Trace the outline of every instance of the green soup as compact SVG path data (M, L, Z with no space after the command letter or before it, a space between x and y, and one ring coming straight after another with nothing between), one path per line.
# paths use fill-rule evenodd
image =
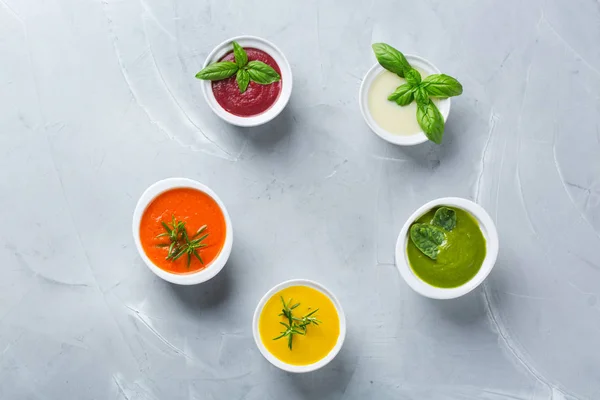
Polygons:
M468 212L457 208L452 208L456 213L456 226L451 232L445 232L446 240L440 249L437 259L433 260L425 255L417 248L409 237L407 248L407 253L410 267L417 276L428 284L441 288L453 288L463 285L474 277L480 269L486 254L486 242L478 223ZM436 207L415 221L417 223L431 223L437 209Z

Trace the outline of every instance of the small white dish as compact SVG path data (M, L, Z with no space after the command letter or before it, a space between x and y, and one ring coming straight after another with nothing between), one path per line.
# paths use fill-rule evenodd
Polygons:
M428 139L425 134L421 132L410 135L404 135L391 133L380 127L376 122L372 116L368 104L368 95L374 80L379 74L385 70L379 63L376 63L367 73L363 79L359 93L359 103L362 115L366 122L373 132L383 139L394 144L404 146L411 146L426 142ZM430 74L440 74L440 70L427 60L421 57L413 55L405 55L406 59L412 67L417 68ZM437 105L445 121L446 121L450 112L451 104L451 98L441 99Z
M399 234L395 251L396 265L402 277L411 288L421 295L435 299L450 299L462 296L470 292L483 282L491 271L496 261L499 248L498 236L495 224L489 215L481 206L467 199L452 197L435 199L427 203L415 211L407 220ZM419 218L432 209L439 206L448 206L461 209L471 214L477 221L486 241L486 255L479 271L471 280L456 288L441 288L433 286L423 281L415 274L410 266L406 250L409 238L408 232L411 225Z
M270 121L280 114L287 104L291 95L293 83L291 67L283 52L272 43L264 39L258 37L245 35L231 38L223 42L213 49L206 59L202 68L206 67L210 64L218 61L225 55L233 50L232 43L234 41L238 42L243 48L256 48L267 53L275 60L281 71L282 86L280 95L274 104L263 113L247 117L238 116L230 113L223 109L216 99L212 89L211 81L205 80L201 81L204 97L214 113L227 122L234 125L244 127L251 127L261 125Z
M220 199L210 188L196 181L185 178L168 178L155 183L145 190L138 201L133 214L132 230L135 243L140 256L151 271L161 278L171 283L183 285L192 285L204 282L216 276L222 269L226 263L230 255L233 242L233 234L231 220L223 202ZM156 197L162 193L177 188L192 188L203 192L211 197L219 206L224 215L226 228L225 241L219 255L203 269L198 271L186 274L177 274L166 271L154 264L147 256L142 246L140 236L140 224L142 216L147 207Z
M293 373L304 373L317 370L328 364L339 352L344 342L346 334L346 321L344 312L340 303L334 295L329 290L319 283L309 280L303 279L294 279L280 283L268 291L261 299L255 311L253 319L253 335L257 346L264 357L273 365L285 371ZM338 314L340 326L338 339L333 349L322 359L315 363L307 365L294 365L283 362L270 353L266 348L262 342L258 326L260 316L265 305L270 298L278 292L290 286L307 286L315 289L326 295L330 299L334 305Z

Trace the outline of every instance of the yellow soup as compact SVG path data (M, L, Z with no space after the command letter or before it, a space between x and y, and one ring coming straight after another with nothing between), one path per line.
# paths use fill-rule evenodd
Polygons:
M340 333L339 318L337 311L332 301L322 292L307 286L291 286L278 292L269 299L262 310L259 321L259 331L262 342L270 353L283 362L294 365L308 365L317 362L325 357L334 348ZM279 315L283 308L281 296L288 302L292 299L291 304L301 303L292 311L294 316L300 318L316 308L320 309L314 314L321 322L318 326L310 324L306 329L306 335L293 335L293 341L292 350L289 349L287 337L277 340L272 340L280 335L286 328L279 322L288 322L287 318Z

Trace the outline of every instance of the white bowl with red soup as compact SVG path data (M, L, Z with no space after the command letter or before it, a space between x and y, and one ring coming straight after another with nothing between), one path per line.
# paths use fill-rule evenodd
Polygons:
M231 220L223 202L211 189L197 181L185 178L169 178L153 183L141 196L134 211L132 227L134 240L139 254L149 269L159 277L174 284L189 285L205 282L218 274L225 265L231 252L233 241L233 234Z
M224 41L212 50L205 60L203 68L195 77L201 80L204 97L214 113L227 122L236 126L249 127L261 125L270 121L282 112L289 100L293 85L291 66L282 51L272 43L262 38L251 36L238 36ZM201 74L214 64L220 64L224 67L203 75Z

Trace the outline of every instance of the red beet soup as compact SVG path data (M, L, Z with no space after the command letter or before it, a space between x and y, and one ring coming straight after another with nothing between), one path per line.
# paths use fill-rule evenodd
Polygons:
M266 85L257 84L256 82L250 82L247 89L244 93L240 93L236 80L236 75L226 79L212 82L212 90L215 97L220 106L228 112L234 115L242 117L248 117L257 115L269 109L277 100L281 92L282 84L282 80ZM281 77L281 71L275 60L268 54L260 49L252 48L244 48L247 53L249 61L259 60L265 63L272 67ZM218 61L230 61L234 62L233 50Z

